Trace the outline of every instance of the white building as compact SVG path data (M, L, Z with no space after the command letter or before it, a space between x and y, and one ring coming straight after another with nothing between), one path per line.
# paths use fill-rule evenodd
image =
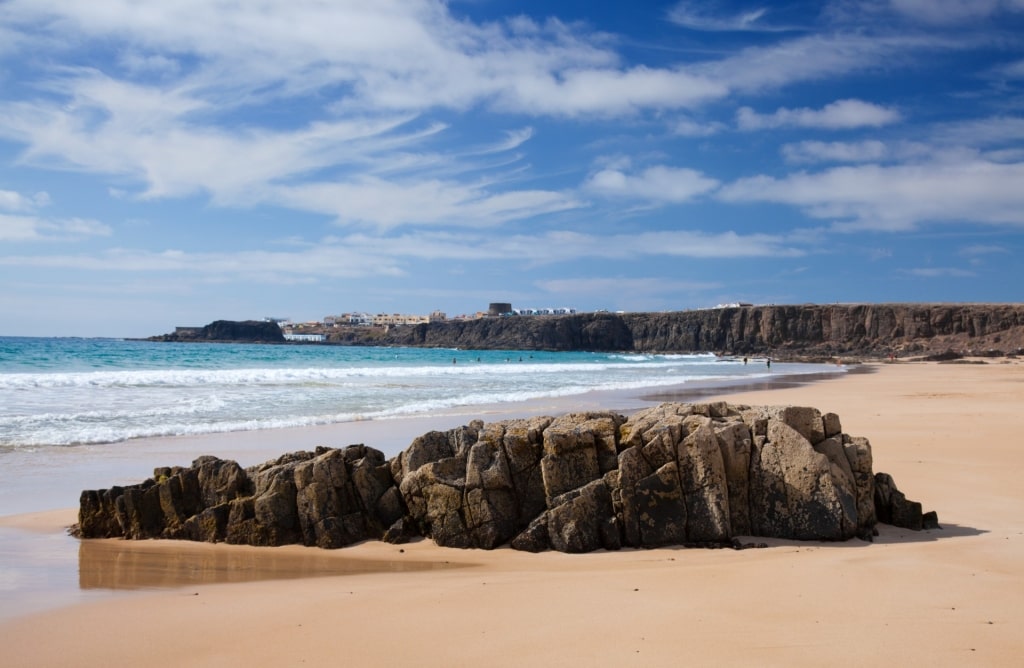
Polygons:
M305 342L315 343L318 342L322 342L326 339L323 334L298 334L291 332L285 332L283 335L286 341Z

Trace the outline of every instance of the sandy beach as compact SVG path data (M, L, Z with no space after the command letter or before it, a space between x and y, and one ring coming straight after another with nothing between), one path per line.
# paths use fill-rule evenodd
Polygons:
M23 558L43 573L73 573L73 583L55 577L40 597L62 587L76 589L74 602L33 613L7 610L0 627L4 666L110 665L197 666L304 665L544 666L807 665L1018 665L1024 653L1024 493L1024 451L1018 445L1024 429L1024 365L992 359L986 364L895 363L811 384L714 396L738 403L808 405L840 415L846 433L871 439L875 470L889 472L907 496L938 512L942 530L917 533L883 526L874 543L805 543L771 540L767 549L733 550L658 549L572 555L442 549L425 540L399 546L373 542L332 552L300 547L257 548L158 541L75 541L63 535L63 527L74 521L75 509L1 518L7 551L7 537L28 537ZM177 447L179 457L218 443L168 440L157 466ZM265 455L313 446L340 432L324 433L305 444L299 432ZM421 424L389 425L391 439L409 441ZM331 445L362 441L386 449L372 440L377 428L365 425L357 436Z

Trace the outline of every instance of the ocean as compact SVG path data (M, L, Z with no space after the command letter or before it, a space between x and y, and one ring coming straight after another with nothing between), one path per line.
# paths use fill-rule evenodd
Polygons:
M210 343L172 343L109 339L0 337L0 453L116 443L129 447L133 439L262 430L453 413L472 415L474 407L584 394L595 391L654 389L713 381L753 382L769 376L835 371L835 367L801 364L776 364L769 368L764 359L743 360L706 354L696 355L467 350L311 345L273 345Z

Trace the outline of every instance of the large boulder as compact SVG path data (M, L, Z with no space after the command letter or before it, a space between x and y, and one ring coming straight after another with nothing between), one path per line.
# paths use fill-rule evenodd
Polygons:
M200 457L189 467L162 467L141 484L82 492L77 532L81 537L174 538L255 545L301 544L333 549L371 538L402 542L413 536L429 537L441 546L491 549L507 543L519 550L576 552L671 545L731 545L741 536L840 541L856 536L870 541L878 520L917 530L937 527L937 517L902 495L889 475L873 472L870 442L843 433L838 416L806 407L748 407L719 403L663 404L626 417L608 411L471 424L418 436L405 451L388 461L381 452L362 444L289 453L249 469L215 457Z

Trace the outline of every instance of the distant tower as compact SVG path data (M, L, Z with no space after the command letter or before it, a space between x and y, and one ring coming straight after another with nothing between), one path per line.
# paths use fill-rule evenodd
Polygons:
M504 315L512 312L512 307L511 303L489 303L488 315L494 317Z

